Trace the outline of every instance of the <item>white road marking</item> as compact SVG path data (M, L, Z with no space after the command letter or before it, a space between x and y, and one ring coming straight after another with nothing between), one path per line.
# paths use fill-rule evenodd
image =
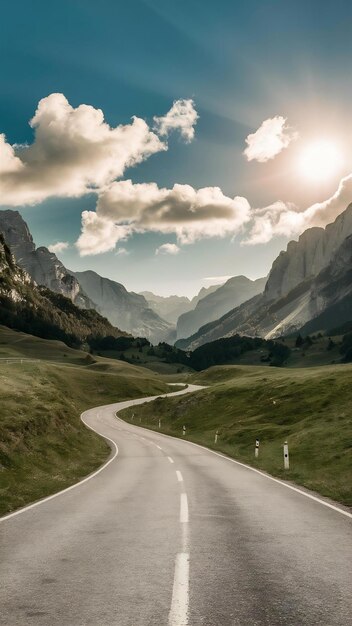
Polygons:
M183 478L181 472L178 470L176 470L176 474L178 481L179 482L183 482Z
M180 522L183 523L188 523L189 521L188 501L186 493L181 493L180 496Z
M168 457L169 462L173 464L174 462L172 458L168 456L167 459Z
M156 447L160 450L162 450L162 448L158 445L156 443Z
M26 506L14 512L1 517L0 518L0 523L12 518L45 503L70 491L76 488L92 479L105 469L108 465L114 461L118 454L118 448L115 442L108 437L103 435L87 424L83 417L84 414L93 409L89 409L81 414L81 420L85 425L88 428L112 444L115 451L112 457L95 472L78 482L58 492ZM116 403L125 405L117 410L115 408L114 417L116 418L126 426L126 422L120 418L117 418L117 413L118 411L133 405L137 405L145 402L149 402L156 399L157 395L153 397L149 397L127 401L123 403ZM186 389L168 394L163 397L181 395L185 393L197 391L204 387L199 387L195 389ZM99 408L106 409L116 404L114 403L111 405L105 405L102 407L96 407L97 413L97 418L101 419L101 413ZM168 458L170 462L174 463L170 456Z
M213 454L227 461L245 468L248 470L258 474L265 478L274 482L303 496L308 498L345 516L352 519L352 513L321 499L294 486L286 483L257 469L222 454L204 446L175 436L167 435L160 432L160 436L176 440L182 441L188 444L204 450L208 453Z
M177 554L176 558L171 606L169 614L168 625L171 626L188 626L189 590L189 554L184 552Z

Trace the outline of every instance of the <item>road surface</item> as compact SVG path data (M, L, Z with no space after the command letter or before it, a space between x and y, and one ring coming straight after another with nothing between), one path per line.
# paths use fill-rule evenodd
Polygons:
M87 425L111 440L113 452L108 464L92 477L56 496L1 520L0 527L0 625L11 626L266 626L347 626L352 624L352 518L344 509L336 510L261 474L203 448L125 423L115 417L115 411L132 403L124 402L87 411L82 417Z

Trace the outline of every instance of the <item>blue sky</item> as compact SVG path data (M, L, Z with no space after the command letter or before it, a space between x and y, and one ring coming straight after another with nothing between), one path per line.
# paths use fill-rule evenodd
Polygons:
M177 99L192 99L199 116L193 141L187 143L175 132L168 139L168 150L154 154L141 163L124 171L122 179L132 179L133 183L155 183L160 187L170 188L176 183L190 185L195 188L218 186L227 197L244 196L253 208L265 207L277 201L294 204L298 211L329 198L335 191L341 178L351 172L351 107L352 86L349 76L352 47L350 32L352 5L348 1L322 2L248 0L244 2L191 0L100 1L76 0L54 2L15 0L3 6L0 28L0 73L2 86L0 98L0 128L10 144L33 143L33 130L28 126L40 99L56 92L63 93L73 108L84 103L103 110L106 122L112 127L129 123L133 114L152 124L153 116L163 116ZM254 278L267 274L273 260L289 239L290 235L275 233L267 242L249 246L241 245L243 234L241 230L223 237L202 238L190 244L181 244L176 255L154 253L164 243L177 243L176 233L150 231L134 233L109 252L81 257L74 244L79 235L82 210L95 211L96 198L93 193L78 197L53 197L31 206L16 206L27 221L38 245L48 245L61 240L71 245L58 256L72 269L93 269L125 284L128 289L192 295L211 277L244 274ZM268 162L248 161L243 155L246 137L257 130L263 120L282 115L300 135L289 147ZM333 140L343 156L340 165L331 176L312 181L300 176L295 164L306 144L321 137ZM128 253L116 254L122 248Z

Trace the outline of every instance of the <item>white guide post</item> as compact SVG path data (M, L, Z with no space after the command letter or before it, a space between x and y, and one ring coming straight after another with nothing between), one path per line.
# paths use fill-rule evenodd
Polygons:
M285 441L284 446L284 469L289 469L289 456L288 443L289 442Z
M134 413L132 413L131 421L132 420L133 422L134 418Z
M255 446L255 458L258 458L259 454L259 439L256 439Z
M161 420L159 417L159 430L161 427Z
M216 430L214 442L216 444L218 440L218 436L219 434L218 430Z
M184 437L186 433L186 427L184 424L183 429L182 433Z

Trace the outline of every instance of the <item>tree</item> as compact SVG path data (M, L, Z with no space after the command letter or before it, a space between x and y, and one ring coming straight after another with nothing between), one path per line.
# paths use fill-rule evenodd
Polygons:
M300 347L304 344L304 340L301 335L302 334L298 334L298 335L295 342L295 346L299 348Z

